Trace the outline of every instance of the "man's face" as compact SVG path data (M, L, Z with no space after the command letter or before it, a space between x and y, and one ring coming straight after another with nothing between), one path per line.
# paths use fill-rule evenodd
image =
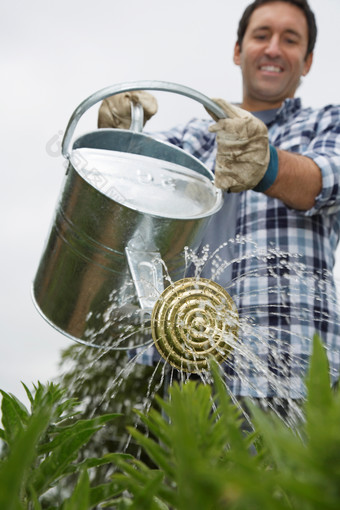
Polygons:
M250 17L249 24L245 33L241 48L236 43L234 55L234 62L241 67L243 82L243 107L254 110L279 107L286 98L293 97L300 81L300 77L308 74L312 61L312 53L306 58L308 39L308 28L306 19L303 12L297 7L291 4L283 2L273 2L258 7Z

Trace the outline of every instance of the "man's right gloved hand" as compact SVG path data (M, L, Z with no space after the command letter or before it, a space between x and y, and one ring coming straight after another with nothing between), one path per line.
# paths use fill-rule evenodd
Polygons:
M217 149L215 172L215 186L233 192L238 192L250 189L257 191L265 191L273 184L278 172L277 152L275 148L269 145L267 126L249 112L220 99L213 99L225 112L229 117L219 120L209 128L210 132L216 133Z
M158 106L156 98L148 92L142 91L134 91L130 92L126 92L114 95L104 99L100 107L98 115L98 128L112 128L129 129L131 122L131 102L135 104L139 103L143 107L144 113L144 123L152 117L157 112Z

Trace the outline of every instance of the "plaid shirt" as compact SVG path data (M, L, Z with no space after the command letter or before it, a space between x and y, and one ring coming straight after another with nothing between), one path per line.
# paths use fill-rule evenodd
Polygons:
M313 208L307 211L298 211L284 205L281 201L253 191L225 195L224 208L213 217L202 246L209 244L210 254L200 274L223 285L232 297L237 307L240 319L239 339L231 357L224 364L227 385L235 395L261 397L270 396L300 398L305 394L304 381L314 333L319 333L327 349L333 383L338 378L340 363L340 323L335 284L332 274L336 247L339 239L340 217L340 106L327 106L320 109L302 108L300 99L287 99L268 126L270 143L278 148L307 156L316 162L322 173L323 186ZM194 119L186 125L158 134L157 138L175 144L199 159L210 169L214 169L216 151L215 136L207 130L212 121ZM150 363L159 358L155 348L151 347L142 355L143 363Z

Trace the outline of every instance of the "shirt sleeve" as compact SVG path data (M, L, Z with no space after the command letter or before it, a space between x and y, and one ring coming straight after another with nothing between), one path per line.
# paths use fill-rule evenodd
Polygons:
M319 122L314 123L317 127L309 145L301 154L311 159L317 164L321 171L322 175L322 190L316 199L314 207L304 213L305 215L311 216L320 212L324 214L332 214L340 210L340 107L333 106L329 106L320 112L320 117Z
M184 125L179 125L168 130L152 133L152 136L158 140L167 142L172 144L183 149L183 144L184 134L186 129L186 125L182 124Z
M159 140L174 144L200 160L204 164L211 162L208 166L212 167L211 160L215 158L215 134L209 132L208 128L214 122L209 119L197 119L195 118L190 120L187 124L177 126L172 129L163 132L153 133L153 136Z

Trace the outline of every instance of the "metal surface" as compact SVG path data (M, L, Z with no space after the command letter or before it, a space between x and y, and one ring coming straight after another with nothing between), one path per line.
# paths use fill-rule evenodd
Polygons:
M134 250L130 248L126 248L125 251L131 274L137 292L138 300L142 310L151 314L154 305L157 300L164 289L163 274L163 266L159 252L147 252Z
M76 110L65 133L63 152L69 159L67 174L48 240L36 274L33 286L33 299L41 315L56 329L72 339L92 346L116 349L127 349L150 342L150 329L141 320L141 311L157 300L157 295L145 295L146 287L155 290L153 277L157 274L156 294L162 289L159 268L150 268L155 253L159 254L166 269L165 277L177 280L182 277L185 265L184 247L197 248L210 217L222 206L222 193L213 186L213 175L200 161L178 148L155 140L139 132L108 129L96 130L76 139L70 152L69 145L76 122L85 109L104 96L98 92ZM141 275L137 275L135 269L146 266L138 255L145 253L145 260L150 270L143 273L144 282L141 286ZM116 86L105 89L108 96L123 90ZM143 120L138 113L135 129L139 130ZM128 262L126 248L132 255ZM145 88L145 82L139 82L140 88Z
M132 101L131 104L131 118L130 131L137 132L142 132L144 124L144 112L143 108L140 103L136 104L135 105Z
M154 306L151 318L152 336L157 350L164 359L178 370L189 372L200 372L208 370L210 356L218 362L224 361L228 356L237 338L238 330L238 314L232 299L223 287L212 281L207 279L186 278L178 281L169 286L162 294Z

